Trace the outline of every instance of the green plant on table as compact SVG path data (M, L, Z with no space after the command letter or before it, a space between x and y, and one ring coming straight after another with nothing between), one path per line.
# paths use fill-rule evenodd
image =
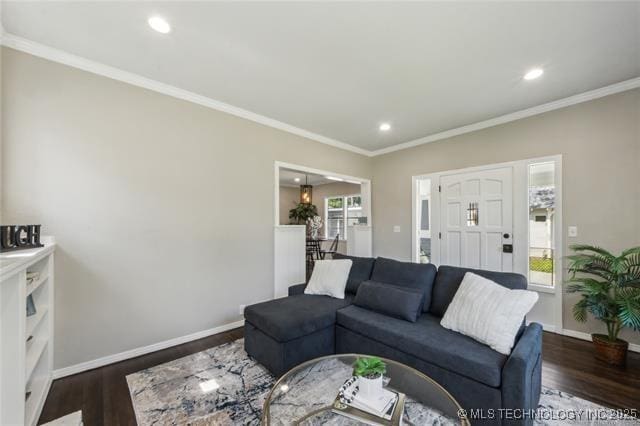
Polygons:
M365 357L363 358L358 358L355 363L353 373L354 376L363 377L370 379L374 379L383 375L386 373L386 365L380 358L376 357Z
M606 324L608 341L614 342L618 340L618 336L622 328L627 327L636 331L640 330L640 247L627 249L617 256L600 247L588 245L574 245L569 246L576 254L567 257L569 261L569 270L571 277L567 283L567 293L580 293L582 297L573 308L573 317L580 322L586 322L588 312Z

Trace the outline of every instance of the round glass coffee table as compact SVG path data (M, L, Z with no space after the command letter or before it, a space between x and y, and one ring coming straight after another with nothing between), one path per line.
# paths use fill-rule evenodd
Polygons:
M355 425L364 423L334 412L334 403L340 386L352 376L353 365L357 359L368 355L350 354L339 354L314 359L295 367L285 374L277 381L265 400L262 418L263 425ZM388 369L385 375L386 387L406 395L401 424L408 425L441 424L439 425L469 425L468 420L458 418L458 413L461 408L455 399L441 386L432 379L417 370L395 361L382 358Z

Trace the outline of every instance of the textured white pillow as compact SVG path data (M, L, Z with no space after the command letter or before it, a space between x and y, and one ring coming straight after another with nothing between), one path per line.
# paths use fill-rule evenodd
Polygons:
M464 277L454 297L441 321L442 327L461 333L489 346L502 354L509 355L514 344L515 338L525 316L532 308L538 300L538 293L525 290L511 290L481 276L467 272Z
M340 299L344 299L345 295L345 289L349 274L352 265L352 261L348 259L341 259L339 260L319 260L315 261L313 272L309 282L304 292L305 294L318 295L325 295Z

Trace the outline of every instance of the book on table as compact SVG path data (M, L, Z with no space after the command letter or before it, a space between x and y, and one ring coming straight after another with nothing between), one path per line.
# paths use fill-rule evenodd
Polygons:
M377 396L371 397L366 396L359 392L357 385L357 381L350 379L341 387L332 407L334 412L370 425L397 426L401 425L402 417L404 410L405 395L383 387Z

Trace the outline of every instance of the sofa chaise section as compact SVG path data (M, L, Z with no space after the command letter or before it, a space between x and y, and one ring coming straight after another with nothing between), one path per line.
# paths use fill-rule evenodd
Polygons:
M321 356L335 353L335 319L337 310L351 304L354 295L346 295L344 299L337 299L326 296L295 294L295 295L245 307L245 351L267 367L274 375L279 376L293 367L305 361Z

